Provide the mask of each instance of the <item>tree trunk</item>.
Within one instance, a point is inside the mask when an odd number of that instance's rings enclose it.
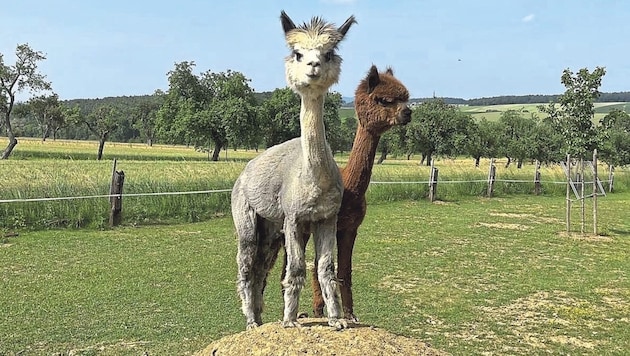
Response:
[[[388,149],[387,145],[383,145],[381,149],[381,154],[377,162],[377,164],[382,164],[387,157],[388,153]]]
[[[425,158],[426,160],[425,166],[426,164],[426,166],[430,166],[431,165],[432,157],[432,153],[428,153]]]
[[[9,142],[7,146],[2,153],[0,157],[0,159],[8,159],[11,154],[14,147],[18,144],[18,140],[15,138],[9,118],[10,112],[9,113],[5,113],[4,125],[5,125],[7,136]]]
[[[147,140],[147,145],[150,147],[152,147],[153,143],[153,138],[151,137],[150,136]]]
[[[102,158],[104,147],[106,141],[106,137],[101,137],[99,140],[99,145],[98,149],[97,160],[99,160],[99,162]]]
[[[475,166],[477,169],[480,165],[480,158],[482,157],[478,156],[476,157],[475,158]]]
[[[517,162],[517,168],[520,169],[522,168],[523,163],[523,159],[518,159]]]
[[[506,168],[508,168],[511,162],[511,158],[506,156],[507,160],[505,167]]]
[[[215,143],[213,153],[211,159],[213,161],[218,161],[219,159],[220,152],[221,148],[221,144],[217,143]]]

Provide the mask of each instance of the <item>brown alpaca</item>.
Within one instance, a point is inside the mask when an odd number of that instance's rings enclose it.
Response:
[[[386,72],[379,73],[376,66],[372,66],[367,75],[358,86],[355,93],[355,110],[358,121],[358,126],[353,145],[346,168],[340,168],[344,189],[341,206],[337,221],[338,271],[337,275],[341,293],[344,316],[347,320],[358,321],[353,311],[352,278],[352,253],[358,229],[366,214],[366,201],[365,194],[369,185],[376,152],[381,135],[394,126],[409,123],[411,119],[411,111],[407,105],[409,94],[405,86],[393,76],[392,68],[387,68]],[[317,264],[313,269],[312,287],[314,293],[313,310],[315,317],[322,317],[324,305],[321,289],[317,277]],[[304,239],[308,240],[307,234]]]

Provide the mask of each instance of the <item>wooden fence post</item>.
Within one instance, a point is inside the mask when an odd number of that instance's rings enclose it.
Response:
[[[494,188],[494,184],[496,176],[496,167],[494,163],[494,158],[492,158],[490,162],[490,164],[488,176],[488,184],[487,195],[488,197],[492,197]]]
[[[429,198],[430,202],[434,202],[437,198],[437,190],[438,174],[438,170],[435,166],[434,168],[434,162],[432,158],[431,165],[430,177],[429,188]]]
[[[571,155],[567,154],[567,159],[566,163],[567,171],[567,176],[566,199],[566,232],[570,234],[570,225],[571,205],[571,201],[570,197],[571,189],[571,163],[570,156]]]
[[[594,149],[593,154],[593,161],[592,161],[594,173],[593,182],[593,192],[592,190],[593,196],[593,231],[595,236],[597,236],[597,204],[598,184],[598,180],[597,157],[597,149]]]
[[[116,160],[114,160],[113,168],[112,173],[112,179],[110,189],[110,207],[109,226],[111,227],[116,226],[120,224],[122,220],[122,196],[124,180],[124,171],[116,171]]]
[[[580,225],[580,232],[583,236],[584,234],[584,227],[585,209],[584,202],[585,204],[584,190],[584,186],[586,182],[584,180],[584,158],[580,158],[580,196],[581,194],[580,201],[580,212],[582,215],[582,222]]]
[[[541,178],[540,167],[540,163],[537,159],[536,162],[535,172],[534,183],[534,189],[535,195],[540,195],[541,193]]]
[[[614,167],[613,165],[609,165],[609,172],[608,176],[609,188],[609,192],[613,193],[614,181]]]

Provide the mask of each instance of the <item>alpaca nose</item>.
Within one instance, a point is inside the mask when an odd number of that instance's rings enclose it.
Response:
[[[318,60],[314,60],[309,62],[308,61],[307,65],[312,67],[315,68],[319,67],[321,64],[322,63]]]

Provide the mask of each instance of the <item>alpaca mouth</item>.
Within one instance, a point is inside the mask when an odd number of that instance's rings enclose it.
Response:
[[[311,79],[317,79],[321,76],[318,74],[307,74],[307,77]]]

